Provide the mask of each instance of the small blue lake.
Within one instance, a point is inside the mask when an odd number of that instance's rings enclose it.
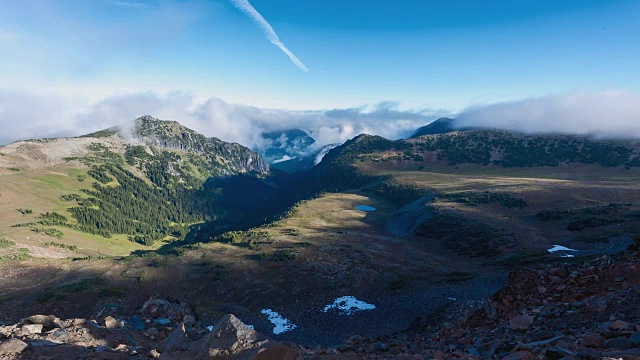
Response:
[[[377,210],[377,209],[371,206],[365,205],[358,205],[354,207],[356,208],[354,209],[366,212],[372,212]]]

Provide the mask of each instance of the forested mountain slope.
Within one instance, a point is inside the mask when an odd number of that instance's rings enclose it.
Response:
[[[219,200],[221,193],[220,189],[204,189],[203,184],[210,178],[241,175],[262,178],[269,176],[269,166],[260,156],[241,145],[224,142],[216,138],[208,138],[173,121],[162,121],[145,115],[128,124],[75,138],[44,139],[21,141],[0,147],[0,191],[4,200],[1,205],[4,220],[0,230],[0,235],[21,235],[30,241],[29,231],[45,237],[62,238],[79,238],[81,233],[88,233],[105,238],[127,236],[129,240],[148,246],[161,239],[184,238],[191,224],[202,222],[214,222],[223,224],[234,219],[221,207]]]

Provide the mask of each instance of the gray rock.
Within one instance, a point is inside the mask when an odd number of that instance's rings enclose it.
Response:
[[[22,326],[21,330],[21,334],[26,335],[36,334],[40,334],[41,333],[43,329],[43,325],[39,324],[26,324]]]
[[[171,323],[170,319],[164,318],[159,318],[155,320],[156,323],[160,325],[167,325]]]
[[[65,342],[70,340],[70,336],[68,332],[63,330],[54,330],[48,337],[49,340],[60,342]]]
[[[191,347],[191,351],[194,359],[225,358],[232,358],[241,360],[246,359],[253,359],[260,351],[265,349],[271,345],[271,341],[263,335],[250,328],[238,319],[233,314],[227,314],[214,326],[211,332],[195,343]]]
[[[28,346],[26,343],[18,339],[10,339],[1,343],[0,344],[0,355],[4,355],[15,354],[23,352]]]
[[[110,316],[108,316],[104,318],[104,324],[105,328],[110,329],[114,329],[119,327],[118,321],[114,318]]]
[[[25,318],[25,323],[32,324],[39,324],[44,326],[45,327],[49,327],[53,326],[54,319],[55,320],[56,320],[55,316],[39,315],[33,315],[26,319]]]
[[[57,346],[62,344],[61,342],[57,342],[49,340],[37,340],[35,341],[31,341],[29,344],[30,346],[35,347],[50,347]]]
[[[623,337],[619,337],[621,338],[616,338],[610,339],[605,342],[604,347],[608,349],[613,349],[626,350],[630,349],[634,347],[634,345],[631,340]]]
[[[529,328],[533,323],[534,322],[534,318],[533,316],[525,315],[518,315],[520,316],[516,316],[510,320],[510,325],[512,329],[520,329],[525,330]]]
[[[158,344],[157,350],[162,353],[172,353],[176,351],[184,351],[189,350],[193,342],[188,338],[185,328],[184,324],[182,324],[179,326],[170,333],[168,337]]]

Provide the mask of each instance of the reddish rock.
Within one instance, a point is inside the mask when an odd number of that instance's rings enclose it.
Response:
[[[583,337],[580,343],[584,346],[586,347],[593,348],[602,348],[603,346],[603,342],[600,338],[590,334],[588,334]]]

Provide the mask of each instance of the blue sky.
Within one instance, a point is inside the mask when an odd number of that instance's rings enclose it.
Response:
[[[60,92],[98,98],[117,93],[186,91],[201,97],[217,96],[229,101],[270,108],[311,109],[355,106],[389,100],[401,102],[405,107],[459,110],[467,106],[577,91],[640,90],[640,5],[639,1],[543,0],[442,1],[416,0],[361,1],[345,0],[250,0],[253,6],[275,30],[282,41],[310,70],[307,74],[294,65],[282,51],[268,41],[259,27],[229,0],[178,1],[42,0],[0,0],[0,88]]]

